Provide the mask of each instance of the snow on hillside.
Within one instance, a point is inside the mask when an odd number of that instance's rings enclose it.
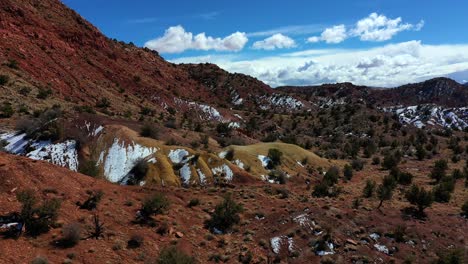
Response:
[[[186,101],[179,98],[174,98],[174,102],[181,106],[185,106],[195,111],[199,114],[200,119],[204,120],[219,121],[223,121],[224,119],[220,112],[215,108],[211,106],[195,102]]]
[[[84,121],[84,123],[82,126],[78,125],[76,125],[76,127],[83,131],[85,131],[89,134],[86,136],[91,137],[95,137],[101,133],[103,131],[104,127],[101,125],[87,121]]]
[[[258,155],[258,159],[261,161],[262,165],[264,168],[268,168],[269,164],[270,164],[271,160],[269,157],[262,155]]]
[[[272,94],[274,95],[260,97],[259,100],[265,102],[265,104],[261,105],[260,108],[264,110],[266,110],[277,107],[282,108],[293,110],[298,110],[304,107],[304,104],[300,101],[292,97],[287,95],[277,94]]]
[[[28,157],[35,160],[43,160],[64,167],[68,168],[73,171],[78,171],[78,162],[77,145],[76,141],[72,140],[68,140],[61,143],[53,144],[49,141],[43,141],[31,144],[33,145],[30,146],[36,149],[25,155]]]
[[[97,165],[102,165],[104,169],[104,174],[107,179],[112,182],[119,182],[125,178],[139,161],[148,157],[155,154],[158,150],[157,148],[149,148],[138,144],[134,142],[129,143],[123,142],[125,141],[120,142],[119,139],[114,139],[112,146],[108,149],[101,152]]]
[[[57,143],[53,143],[50,141],[34,141],[27,138],[25,133],[10,132],[8,133],[0,134],[0,140],[5,141],[5,150],[12,154],[25,156],[35,160],[43,160],[59,166],[66,167],[73,171],[78,171],[78,156],[76,148],[76,141],[72,140]]]
[[[402,124],[408,124],[413,125],[419,128],[422,128],[429,125],[434,126],[438,126],[462,130],[468,127],[468,107],[460,108],[445,108],[434,105],[419,105],[417,106],[406,106],[408,107],[399,106],[383,108],[384,112],[390,112],[396,114]]]
[[[226,181],[232,181],[234,174],[233,176],[233,171],[230,169],[228,165],[224,164],[218,167],[212,168],[213,175],[214,174],[223,174]]]
[[[183,149],[177,149],[175,150],[170,150],[168,156],[172,163],[176,164],[185,163],[184,160],[189,154],[189,153],[187,150]]]

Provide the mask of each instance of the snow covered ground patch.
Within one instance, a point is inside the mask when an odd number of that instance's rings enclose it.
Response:
[[[218,167],[212,168],[213,175],[214,174],[223,174],[226,181],[232,181],[233,177],[233,172],[229,167],[228,165],[224,164]]]
[[[182,179],[183,184],[188,185],[190,182],[191,176],[191,172],[189,164],[185,164],[180,170],[179,172]]]
[[[206,184],[206,175],[199,169],[197,169],[197,173],[199,177],[200,183],[202,185]]]
[[[4,147],[6,151],[12,154],[19,155],[24,154],[26,147],[30,142],[30,140],[26,139],[26,134],[24,133],[19,134],[15,132],[10,133],[0,134],[0,140],[4,141],[6,144]]]
[[[232,162],[240,168],[244,170],[245,169],[245,165],[241,160],[237,159]]]
[[[50,141],[35,141],[26,138],[26,133],[9,132],[11,133],[5,133],[0,135],[0,139],[6,143],[5,150],[11,154],[22,155],[35,160],[43,160],[59,166],[68,168],[73,171],[78,171],[78,156],[76,148],[76,141],[72,140],[68,140],[64,142],[55,143],[55,144]]]
[[[261,109],[266,110],[277,107],[287,109],[295,110],[299,110],[304,107],[304,104],[300,101],[290,96],[281,94],[274,94],[270,96],[265,96],[259,97],[260,101],[265,101],[266,103],[260,106]]]
[[[37,160],[42,160],[47,161],[53,164],[68,168],[73,171],[78,171],[78,155],[76,145],[76,141],[72,140],[68,140],[61,143],[53,144],[49,141],[43,141],[31,144],[33,145],[30,146],[36,149],[30,152],[26,156],[32,159]]]
[[[294,239],[291,237],[286,236],[282,235],[284,236],[279,236],[271,238],[270,240],[270,244],[272,251],[276,254],[280,254],[281,250],[284,247],[282,246],[286,246],[289,253],[291,253],[295,251],[295,246]]]
[[[454,128],[462,130],[468,127],[468,107],[458,108],[444,108],[436,105],[426,104],[425,105],[407,106],[408,107],[398,106],[383,108],[382,111],[393,113],[398,116],[400,123],[404,124],[413,125],[419,128],[422,128],[428,125],[439,126],[449,128]]]
[[[389,255],[390,251],[389,250],[385,245],[375,244],[374,245],[374,249],[375,247],[378,251],[383,253]]]
[[[189,156],[189,152],[187,150],[183,149],[177,149],[175,150],[170,150],[169,154],[168,155],[169,159],[173,162],[171,163],[177,164],[184,163],[185,158],[188,156]]]
[[[263,167],[266,168],[268,167],[271,161],[272,160],[268,157],[263,155],[258,155],[258,158],[261,162]]]
[[[98,161],[98,165],[103,165],[104,169],[104,174],[107,179],[112,182],[119,182],[126,177],[136,164],[141,160],[147,158],[151,155],[155,154],[159,150],[156,148],[149,148],[138,144],[134,142],[127,144],[123,141],[121,142],[116,138],[110,148],[102,152],[101,153]]]

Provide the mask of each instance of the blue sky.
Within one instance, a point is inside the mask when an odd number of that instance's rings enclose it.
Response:
[[[418,1],[386,0],[338,0],[316,1],[305,0],[289,1],[247,1],[243,0],[233,1],[208,0],[202,1],[131,1],[115,0],[111,3],[103,0],[62,0],[65,4],[74,9],[109,37],[158,50],[164,58],[177,63],[194,62],[212,62],[229,71],[249,74],[275,86],[290,84],[301,85],[348,81],[360,84],[388,87],[408,82],[414,82],[438,76],[450,76],[461,82],[468,80],[468,36],[466,28],[468,24],[468,2],[460,0],[446,1],[434,0]]]

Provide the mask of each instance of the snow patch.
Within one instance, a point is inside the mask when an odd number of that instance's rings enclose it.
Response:
[[[182,182],[187,185],[190,183],[191,173],[190,167],[189,164],[185,164],[180,170],[180,175],[182,179]]]
[[[144,159],[156,153],[159,150],[156,148],[151,148],[145,147],[134,142],[126,145],[124,141],[121,142],[116,138],[111,146],[108,150],[101,152],[97,165],[103,164],[104,170],[104,174],[107,179],[112,182],[118,182],[125,178],[127,175],[133,168],[139,160]]]
[[[380,237],[380,235],[376,233],[373,233],[368,236],[373,239],[375,241],[377,241]]]
[[[219,157],[222,159],[226,159],[225,158],[228,153],[228,151],[223,151],[219,153],[218,156]]]
[[[422,128],[428,125],[439,126],[449,128],[454,128],[462,130],[468,127],[468,107],[456,108],[444,108],[440,106],[428,104],[423,105],[407,106],[408,107],[401,106],[397,106],[382,108],[383,111],[393,113],[398,116],[400,123],[411,125]]]
[[[312,231],[314,230],[314,224],[306,213],[302,214],[301,214],[293,218],[293,221],[297,223],[302,227],[308,229]]]
[[[267,110],[273,107],[277,107],[294,110],[298,110],[304,107],[304,104],[300,101],[290,96],[281,94],[274,94],[270,96],[265,96],[259,97],[260,101],[266,101],[266,104],[259,106],[263,110]]]
[[[241,127],[241,124],[238,122],[230,122],[228,125],[229,128],[233,129],[237,129]]]
[[[386,254],[389,255],[389,250],[385,245],[375,244],[374,245],[374,249],[375,247],[378,251]]]
[[[270,243],[272,251],[276,254],[279,254],[283,245],[287,246],[287,248],[290,253],[294,252],[294,248],[295,248],[294,244],[294,240],[292,237],[282,236],[278,236],[270,239]]]
[[[0,140],[4,141],[8,144],[4,147],[6,151],[12,154],[19,155],[24,154],[26,146],[30,143],[30,140],[26,139],[26,135],[25,133],[19,134],[14,132],[12,133],[7,133],[0,135]]]
[[[31,144],[33,145],[30,146],[36,149],[28,153],[26,156],[32,159],[37,160],[42,160],[47,161],[53,164],[68,168],[73,171],[78,171],[78,154],[76,148],[76,141],[72,140],[68,140],[61,143],[53,144],[49,141],[43,141]]]
[[[73,171],[78,171],[78,156],[76,148],[76,141],[72,140],[66,140],[68,141],[53,144],[51,141],[34,141],[26,138],[26,134],[24,133],[11,132],[11,133],[0,134],[0,140],[5,141],[6,143],[5,150],[11,154],[22,155],[35,160],[43,160],[59,166],[68,168]],[[34,150],[27,152],[30,149]]]
[[[320,256],[331,255],[335,254],[334,248],[334,244],[330,242],[328,243],[326,243],[328,247],[329,250],[325,250],[317,251],[316,254]]]
[[[268,157],[263,155],[258,155],[258,158],[261,162],[263,167],[266,168],[267,168],[271,161],[272,160]]]
[[[206,175],[199,169],[197,169],[197,173],[199,177],[200,183],[202,185],[206,184]]]
[[[169,159],[173,162],[171,163],[177,164],[184,163],[184,159],[189,155],[189,152],[187,150],[183,149],[178,149],[174,150],[170,150],[169,154],[168,155]]]
[[[225,178],[225,180],[230,181],[232,181],[233,177],[233,173],[231,169],[230,169],[228,165],[224,164],[223,165],[218,167],[212,168],[213,175],[214,174],[224,174]]]
[[[245,169],[245,165],[244,164],[241,160],[237,159],[232,162],[240,168],[244,170]]]

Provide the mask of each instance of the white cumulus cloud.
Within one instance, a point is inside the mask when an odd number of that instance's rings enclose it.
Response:
[[[162,53],[180,53],[189,50],[199,50],[234,51],[238,51],[242,50],[248,41],[246,34],[241,32],[236,32],[224,38],[216,38],[208,36],[204,33],[201,33],[194,36],[193,33],[185,31],[185,30],[181,25],[168,28],[163,36],[146,42],[144,46]]]
[[[371,13],[368,17],[362,19],[357,22],[352,34],[359,37],[362,41],[383,41],[390,40],[395,35],[403,31],[414,29],[421,29],[423,25],[421,21],[417,28],[413,25],[408,23],[402,23],[402,18],[400,17],[393,19],[388,18],[384,15],[375,13]]]
[[[321,39],[327,43],[339,43],[343,41],[347,38],[346,28],[345,25],[339,25],[331,28],[327,28],[321,35]]]
[[[315,43],[320,41],[324,41],[327,43],[334,43],[332,44],[340,43],[346,39],[352,37],[359,37],[361,41],[371,41],[378,42],[390,40],[397,34],[401,32],[410,30],[419,31],[424,27],[424,19],[415,25],[408,23],[403,23],[401,16],[393,19],[389,18],[382,14],[372,13],[368,16],[358,21],[351,29],[347,30],[345,25],[339,25],[327,28],[322,32],[321,36],[313,36],[307,39],[309,43]]]
[[[253,44],[253,48],[255,49],[274,50],[276,49],[291,48],[295,47],[296,45],[295,41],[291,38],[284,35],[280,33],[279,33],[260,41],[258,41]]]
[[[453,76],[458,73],[465,73],[456,79],[463,80],[468,76],[468,45],[426,45],[418,41],[409,41],[400,43],[381,46],[364,50],[360,49],[331,49],[309,50],[298,52],[280,54],[252,59],[246,59],[239,55],[225,56],[215,56],[184,58],[172,60],[176,63],[189,62],[207,62],[216,63],[227,71],[248,74],[257,78],[273,86],[290,85],[309,85],[340,82],[352,82],[356,84],[380,87],[391,87],[412,82],[417,82],[431,78],[443,76]]]

